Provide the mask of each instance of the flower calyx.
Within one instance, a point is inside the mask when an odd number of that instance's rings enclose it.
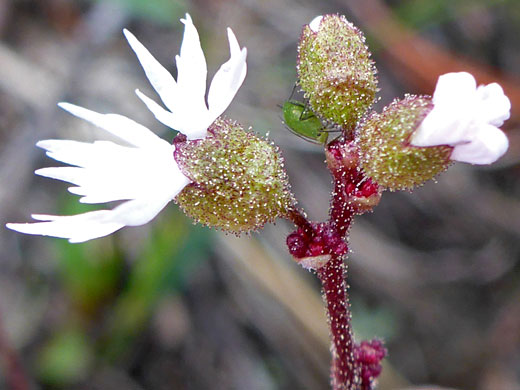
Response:
[[[444,74],[439,77],[433,97],[425,96],[406,95],[404,99],[396,100],[383,109],[382,113],[373,113],[356,128],[355,141],[359,145],[361,166],[366,174],[385,188],[391,190],[412,189],[431,179],[448,168],[452,161],[457,161],[475,164],[491,164],[505,154],[509,145],[508,138],[500,128],[510,116],[511,103],[500,85],[496,83],[478,86],[474,77],[466,72]]]
[[[395,100],[380,113],[372,113],[356,130],[355,142],[359,147],[360,165],[366,175],[383,187],[392,191],[406,189],[410,190],[417,186],[421,185],[447,169],[451,163],[450,156],[453,149],[450,145],[440,145],[429,147],[421,147],[411,144],[410,138],[433,108],[432,98],[424,96],[407,95],[401,100]]]
[[[198,140],[188,140],[182,136],[178,136],[175,141],[175,160],[184,174],[191,179],[192,183],[185,187],[176,198],[177,202],[186,213],[196,221],[209,226],[219,228],[227,232],[238,233],[259,229],[266,223],[271,222],[278,217],[283,217],[292,209],[296,203],[290,189],[282,158],[277,147],[249,132],[245,132],[239,124],[228,119],[218,118],[208,129],[207,138]]]

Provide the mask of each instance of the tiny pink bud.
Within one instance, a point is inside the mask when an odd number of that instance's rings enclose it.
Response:
[[[297,258],[300,258],[305,256],[307,249],[307,245],[303,236],[297,232],[293,232],[288,236],[286,240],[289,251],[291,255]]]
[[[382,370],[381,360],[387,355],[387,351],[382,341],[376,339],[369,341],[363,341],[359,344],[356,344],[354,348],[354,357],[361,369],[361,389],[366,390],[370,390],[374,388],[377,377],[381,374]]]
[[[328,223],[312,223],[312,233],[305,233],[301,228],[289,235],[286,241],[290,252],[298,263],[308,269],[319,269],[330,260],[330,255],[333,254],[337,256],[343,255],[348,252],[348,248],[347,244],[341,236]]]

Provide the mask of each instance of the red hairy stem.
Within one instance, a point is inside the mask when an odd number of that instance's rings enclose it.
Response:
[[[318,276],[322,284],[323,293],[326,304],[332,344],[332,354],[331,375],[333,390],[357,390],[360,370],[355,360],[354,351],[355,346],[351,323],[351,314],[348,298],[346,278],[347,268],[343,260],[344,256],[332,256],[330,261],[318,271]],[[348,170],[339,169],[333,172],[334,182],[334,190],[331,203],[330,216],[330,227],[341,237],[346,237],[353,218],[353,211],[348,202],[348,184],[352,182],[352,176]]]
[[[333,255],[328,263],[318,270],[317,274],[322,284],[324,297],[327,306],[328,318],[332,340],[332,358],[331,373],[333,390],[355,390],[359,389],[359,373],[360,369],[355,359],[354,349],[355,347],[351,324],[351,317],[347,292],[347,286],[345,281],[346,267],[341,256],[337,256]]]
[[[332,175],[334,182],[334,190],[332,196],[330,215],[330,223],[333,229],[343,237],[346,237],[354,214],[362,214],[370,210],[378,204],[381,194],[379,186],[370,179],[364,175],[359,166],[358,152],[357,147],[354,142],[334,141],[327,146],[326,153],[327,165]]]
[[[350,308],[348,298],[346,278],[346,266],[343,260],[348,252],[346,239],[354,215],[370,211],[379,201],[381,194],[379,186],[363,174],[359,167],[358,155],[356,145],[348,141],[334,141],[326,147],[327,164],[334,181],[334,189],[332,196],[329,221],[320,223],[308,221],[302,213],[295,209],[290,211],[287,217],[299,228],[287,237],[287,246],[296,261],[306,268],[315,270],[322,284],[323,294],[327,309],[332,345],[331,350],[332,354],[331,375],[333,390],[373,390],[375,381],[381,370],[380,362],[386,354],[386,350],[380,340],[364,341],[360,344],[355,344],[352,332]]]
[[[343,260],[347,252],[345,249],[345,255],[333,254],[327,264],[318,270],[318,276],[322,284],[324,297],[327,305],[328,317],[332,341],[332,355],[331,376],[334,390],[372,390],[373,380],[380,373],[373,369],[368,369],[364,360],[359,357],[368,355],[365,351],[369,348],[363,345],[363,351],[355,344],[352,332],[350,307],[348,299],[346,276],[347,270]],[[351,142],[334,142],[329,145],[326,151],[327,163],[334,181],[334,189],[332,194],[329,225],[333,235],[337,237],[346,238],[352,221],[355,214],[361,214],[369,210],[378,203],[380,196],[379,187],[363,174],[359,168],[356,146]],[[377,367],[384,354],[377,354],[382,357],[369,368]]]
[[[334,190],[331,203],[330,216],[331,225],[337,233],[344,237],[347,235],[354,213],[348,202],[348,195],[349,185],[352,181],[350,172],[342,169],[334,172]]]

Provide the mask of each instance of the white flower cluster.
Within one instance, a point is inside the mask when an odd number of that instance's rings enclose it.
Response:
[[[126,145],[103,140],[87,143],[68,140],[47,140],[38,142],[37,146],[46,150],[49,157],[71,166],[38,169],[35,174],[71,183],[76,186],[68,188],[70,192],[81,196],[80,202],[93,204],[117,201],[126,201],[111,210],[99,210],[71,216],[61,216],[36,214],[32,216],[36,223],[9,223],[7,227],[22,233],[66,238],[71,242],[82,242],[108,235],[126,226],[138,226],[150,221],[191,181],[181,173],[173,155],[175,147],[159,137],[147,128],[124,116],[113,114],[101,114],[67,103],[59,103],[60,108],[97,126],[121,139]],[[178,74],[176,80],[129,31],[125,30],[124,34],[139,60],[151,84],[168,110],[136,90],[139,97],[160,122],[186,135],[189,140],[205,138],[207,129],[228,106],[244,80],[247,71],[246,60],[247,50],[240,47],[231,29],[227,30],[231,57],[218,70],[211,83],[206,104],[206,88],[207,68],[198,33],[187,13],[186,18],[181,20],[185,26],[183,41],[176,62]]]
[[[101,128],[120,139],[124,144],[103,140],[87,143],[68,140],[47,140],[38,142],[37,146],[45,149],[48,156],[69,166],[38,169],[35,174],[72,183],[69,192],[81,196],[80,202],[93,204],[120,201],[124,202],[110,210],[99,210],[71,216],[62,216],[34,214],[35,223],[10,223],[5,226],[22,233],[66,238],[71,242],[82,242],[108,235],[126,226],[141,226],[153,218],[191,182],[181,171],[174,158],[175,146],[160,138],[147,128],[126,117],[115,114],[102,114],[67,103],[58,103],[62,109]],[[177,78],[176,80],[129,31],[124,30],[125,36],[138,58],[152,86],[160,97],[165,108],[136,89],[136,94],[161,123],[184,134],[189,140],[206,138],[208,127],[221,115],[231,102],[246,76],[246,49],[240,47],[231,29],[227,30],[231,58],[222,65],[213,78],[206,98],[207,68],[198,33],[188,13],[186,18],[181,20],[185,28],[180,54],[176,56]],[[498,83],[478,87],[473,76],[465,72],[440,75],[432,100],[433,108],[413,134],[409,142],[418,148],[445,145],[453,147],[450,159],[475,164],[490,164],[502,156],[508,149],[508,138],[499,128],[510,115],[511,103]],[[308,26],[318,33],[323,16],[317,16]]]

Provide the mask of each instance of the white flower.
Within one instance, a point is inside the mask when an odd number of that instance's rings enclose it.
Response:
[[[180,53],[175,57],[178,74],[176,81],[171,75],[127,29],[123,31],[129,43],[136,54],[149,80],[164,104],[170,111],[166,110],[138,90],[136,93],[160,122],[183,133],[190,139],[204,138],[208,127],[220,116],[229,105],[242,83],[246,75],[246,59],[247,51],[244,47],[241,51],[235,35],[229,27],[227,30],[231,56],[229,60],[221,66],[215,75],[211,83],[208,94],[208,106],[205,99],[207,70],[205,58],[201,48],[198,33],[187,13],[185,19],[180,19],[185,25],[185,31]]]
[[[72,194],[81,195],[80,202],[92,204],[119,201],[125,201],[111,210],[99,210],[71,216],[31,215],[37,223],[9,223],[7,227],[22,233],[67,238],[71,242],[82,242],[108,235],[126,226],[137,226],[147,223],[157,215],[190,181],[180,170],[174,158],[175,146],[160,138],[147,128],[124,116],[113,114],[101,114],[67,103],[59,103],[61,108],[80,118],[88,121],[122,140],[126,145],[100,140],[90,143],[67,140],[47,140],[38,142],[37,146],[46,150],[49,157],[71,166],[38,169],[35,174],[75,184],[68,189]],[[170,112],[164,109],[138,91],[135,91],[160,122],[183,133],[190,139],[204,138],[208,127],[227,108],[243,81],[246,73],[246,48],[241,49],[231,29],[227,30],[231,55],[230,59],[222,65],[212,80],[208,96],[209,109],[205,102],[207,68],[196,29],[188,13],[182,21],[186,25],[180,53],[176,58],[178,74],[176,81],[171,75],[129,31],[123,31],[136,54],[150,82]]]
[[[507,136],[498,128],[510,117],[511,104],[500,85],[496,83],[478,87],[474,78],[471,74],[464,72],[446,74],[439,77],[433,97],[434,108],[426,117],[411,138],[411,144],[417,146],[426,146],[448,145],[454,147],[450,159],[475,164],[489,164],[494,162],[506,152],[509,144]]]

